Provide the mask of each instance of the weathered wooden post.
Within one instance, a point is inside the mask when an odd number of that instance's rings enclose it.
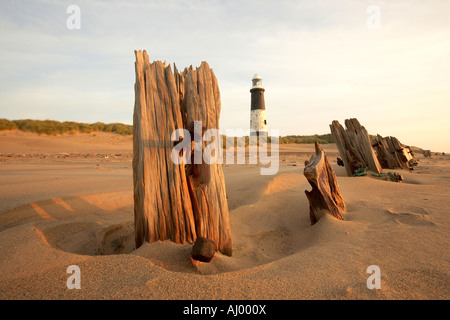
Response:
[[[220,105],[220,93],[216,77],[206,62],[202,62],[201,66],[195,70],[191,67],[179,73],[175,66],[174,74],[170,67],[160,61],[150,63],[148,55],[145,51],[135,51],[136,58],[135,69],[136,73],[134,114],[133,121],[133,170],[135,233],[136,248],[146,241],[150,242],[169,239],[177,243],[194,242],[199,235],[213,241],[220,252],[231,256],[232,247],[229,214],[227,202],[224,177],[221,164],[206,165],[200,163],[196,168],[202,176],[207,168],[209,177],[207,183],[199,184],[195,180],[197,176],[193,176],[186,172],[184,163],[177,164],[172,161],[172,152],[175,142],[170,139],[175,129],[187,129],[195,121],[200,121],[208,129],[219,129]]]
[[[315,146],[316,156],[305,162],[304,174],[308,181],[312,187],[311,191],[304,191],[309,201],[310,207],[310,219],[312,225],[316,223],[324,213],[328,213],[332,215],[337,219],[344,220],[343,214],[346,210],[346,207],[340,191],[336,176],[326,155],[320,146],[316,141]]]
[[[343,128],[338,121],[334,120],[330,126],[332,135],[335,140],[341,157],[348,176],[352,176],[355,170],[366,167],[370,170],[378,173],[382,173],[382,168],[374,151],[371,145],[369,134],[365,128],[361,125],[357,119],[348,119],[344,121],[347,129]]]
[[[374,142],[373,146],[376,150],[377,156],[382,168],[395,169],[393,168],[413,169],[413,167],[417,165],[417,161],[415,160],[413,155],[409,147],[404,147],[397,138],[388,136],[384,138],[378,135]]]

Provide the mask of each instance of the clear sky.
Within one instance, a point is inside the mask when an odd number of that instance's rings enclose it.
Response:
[[[251,78],[256,73],[261,75],[266,89],[265,96],[269,128],[279,129],[281,135],[296,134],[300,135],[330,133],[329,125],[334,119],[343,123],[346,118],[357,117],[370,133],[397,137],[401,142],[432,150],[450,152],[450,0],[372,0],[250,1],[105,1],[1,0],[0,5],[0,118],[17,119],[52,119],[62,121],[132,123],[134,100],[134,49],[146,49],[151,60],[165,60],[169,63],[175,62],[180,70],[188,65],[199,66],[205,59],[213,69],[219,82],[222,98],[221,129],[249,128]],[[67,21],[71,14],[66,12],[68,5],[77,5],[80,9],[80,29],[68,29]],[[379,16],[367,8],[372,5],[379,7]],[[373,29],[374,21],[378,16],[380,29]]]

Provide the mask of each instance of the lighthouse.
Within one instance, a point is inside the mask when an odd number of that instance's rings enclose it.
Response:
[[[264,96],[264,92],[265,90],[262,85],[262,78],[257,74],[255,74],[252,80],[252,86],[250,90],[251,94],[251,112],[250,123],[251,135],[262,135],[267,136],[267,124],[265,107]]]

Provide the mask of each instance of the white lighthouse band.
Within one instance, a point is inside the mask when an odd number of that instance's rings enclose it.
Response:
[[[251,133],[254,135],[263,135],[263,134],[267,135],[267,127],[266,114],[266,110],[260,109],[254,109],[256,110],[251,110],[251,116],[250,125]]]
[[[251,95],[251,112],[250,123],[251,135],[263,135],[267,136],[267,123],[265,105],[264,97],[264,93],[265,89],[262,85],[262,78],[257,74],[255,74],[252,80],[252,88],[250,89]]]

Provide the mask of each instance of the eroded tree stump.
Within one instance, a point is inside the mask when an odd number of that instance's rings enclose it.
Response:
[[[418,164],[414,158],[413,153],[410,148],[402,145],[399,140],[394,137],[386,137],[384,138],[379,135],[378,134],[373,145],[376,151],[377,157],[382,167],[382,168],[391,169],[400,168],[413,170],[411,169]]]
[[[347,119],[345,122],[346,129],[343,128],[337,120],[333,121],[330,127],[333,138],[334,138],[348,176],[352,176],[357,169],[362,168],[367,168],[372,171],[378,173],[382,173],[382,168],[374,151],[371,145],[369,134],[365,128],[361,125],[357,119]]]
[[[219,121],[221,105],[219,88],[216,77],[206,62],[202,62],[201,66],[194,70],[192,66],[181,73],[174,66],[174,74],[170,67],[160,61],[150,62],[146,51],[135,51],[136,58],[135,69],[136,73],[135,100],[133,123],[133,173],[134,195],[135,237],[137,248],[145,241],[150,242],[169,239],[177,243],[193,242],[200,236],[210,239],[217,245],[217,249],[224,254],[231,255],[232,246],[230,224],[223,171],[220,164],[207,165],[203,163],[193,165],[193,170],[187,170],[184,163],[175,164],[171,159],[172,150],[176,142],[170,140],[175,129],[187,129],[196,121],[201,121],[205,129],[219,129]],[[203,150],[206,142],[202,143]]]
[[[346,210],[346,207],[340,191],[336,176],[326,155],[320,146],[317,141],[315,144],[316,155],[309,162],[305,162],[304,174],[312,188],[311,191],[304,190],[309,201],[310,207],[310,219],[313,226],[320,218],[324,214],[328,213],[332,215],[337,219],[344,220],[343,214]]]

